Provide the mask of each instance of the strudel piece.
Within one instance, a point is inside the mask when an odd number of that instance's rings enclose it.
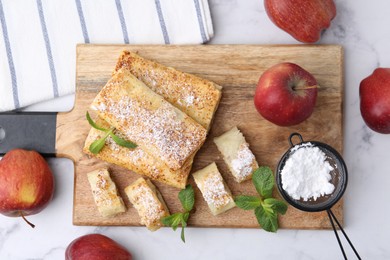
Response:
[[[235,205],[233,198],[229,189],[222,177],[215,163],[213,163],[193,174],[196,183],[209,207],[213,215],[217,215],[222,213],[236,206]]]
[[[142,179],[144,178],[140,178],[127,187],[126,186],[125,191],[130,201],[138,212],[141,219],[140,223],[146,226],[149,230],[154,231],[158,229],[162,226],[161,219],[164,217],[169,215],[169,211],[160,193],[154,185],[148,180]]]
[[[221,91],[222,87],[208,80],[200,78],[194,75],[182,72],[175,69],[141,57],[133,52],[123,51],[120,56],[116,66],[116,71],[122,68],[126,68],[140,80],[155,92],[163,97],[172,104],[191,117],[205,128],[209,129],[212,119],[221,98]]]
[[[107,169],[103,168],[88,173],[87,176],[89,183],[91,187],[95,203],[97,206],[98,210],[103,217],[107,217],[115,215],[126,211],[126,208],[122,199],[118,193],[115,183],[113,182]]]
[[[230,130],[222,135],[213,139],[222,155],[224,160],[235,179],[239,183],[240,183],[251,178],[254,170],[258,169],[258,164],[255,157],[249,148],[249,144],[246,142],[245,138],[236,126]]]
[[[132,149],[120,146],[109,137],[106,139],[106,143],[102,150],[97,154],[92,154],[89,150],[89,146],[95,141],[103,137],[104,133],[92,127],[86,139],[83,150],[85,153],[103,160],[126,168],[132,171],[150,178],[177,188],[184,189],[191,169],[193,157],[186,161],[182,168],[175,170],[171,169],[159,160],[157,160],[139,147]],[[111,126],[101,118],[97,117],[95,121],[97,125],[107,129]],[[115,134],[120,135],[120,133],[115,132]]]
[[[106,121],[124,135],[126,139],[134,142],[145,151],[174,170],[181,168],[185,163],[200,147],[204,142],[206,138],[207,130],[187,115],[177,108],[173,106],[162,97],[154,92],[134,76],[128,70],[122,69],[117,71],[114,75],[102,89],[92,103],[91,107],[97,110],[98,114]]]

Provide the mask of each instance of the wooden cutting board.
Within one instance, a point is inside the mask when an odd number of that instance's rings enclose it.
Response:
[[[123,190],[128,185],[140,176],[123,168],[89,157],[82,152],[83,145],[90,128],[85,118],[85,114],[92,100],[109,79],[121,51],[125,49],[138,52],[142,56],[213,81],[223,87],[223,95],[210,132],[206,142],[195,158],[192,173],[215,161],[228,185],[234,195],[244,194],[251,195],[257,194],[250,180],[241,184],[235,183],[212,140],[234,126],[238,126],[245,136],[260,165],[267,165],[275,169],[280,158],[289,147],[287,139],[291,132],[300,132],[305,140],[316,140],[329,144],[341,153],[343,146],[343,51],[341,46],[331,45],[302,45],[280,46],[242,45],[151,46],[139,45],[78,45],[77,51],[76,98],[73,110],[67,113],[60,113],[57,117],[56,151],[58,156],[71,158],[75,164],[73,224],[78,225],[104,225],[139,226],[139,218],[136,210],[132,207]],[[321,86],[313,115],[305,122],[293,127],[278,127],[265,120],[257,113],[253,104],[253,97],[259,76],[269,67],[280,62],[294,62],[311,72],[316,78]],[[87,179],[86,173],[104,166],[108,166],[128,209],[124,214],[111,218],[102,218],[97,211]],[[195,212],[189,220],[189,226],[204,227],[256,228],[258,224],[252,211],[246,211],[236,208],[216,217],[212,216],[191,176],[190,181],[196,192]],[[331,227],[325,213],[307,213],[289,207],[287,214],[279,219],[281,228],[296,229],[327,229]],[[164,197],[171,212],[182,211],[177,195],[180,190],[155,182]],[[342,201],[332,208],[339,220],[343,219]],[[275,187],[274,194],[279,197]]]

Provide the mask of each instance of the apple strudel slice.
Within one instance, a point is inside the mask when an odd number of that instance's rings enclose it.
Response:
[[[91,106],[92,108],[97,110],[98,114],[102,118],[124,135],[126,139],[134,142],[150,155],[166,164],[171,169],[176,170],[182,167],[185,163],[200,147],[204,143],[207,134],[207,130],[187,115],[172,105],[159,95],[154,92],[129,72],[128,70],[120,69],[112,77],[95,98]]]
[[[214,141],[218,149],[221,153],[225,162],[236,181],[236,182],[240,183],[251,178],[254,170],[258,169],[258,164],[254,155],[249,148],[249,144],[246,142],[245,138],[238,128],[235,127],[218,137],[214,137]]]
[[[125,192],[136,210],[137,210],[139,215],[141,219],[140,223],[146,226],[149,230],[154,231],[158,229],[162,226],[161,219],[169,215],[169,211],[160,193],[150,180],[146,180],[141,177],[129,186],[125,188]]]
[[[222,177],[215,163],[213,163],[198,171],[193,174],[195,181],[202,194],[210,209],[213,215],[217,215],[222,213],[236,206],[230,191],[230,190],[225,182]]]
[[[203,79],[194,75],[182,72],[175,69],[144,58],[133,52],[123,51],[118,60],[115,71],[119,71],[122,67],[128,70],[151,89],[158,94],[162,96],[169,102],[188,115],[208,130],[210,126],[212,119],[221,98],[221,91],[222,87],[209,80]]]
[[[126,208],[122,199],[119,194],[115,184],[112,180],[109,173],[108,169],[103,168],[88,173],[87,176],[89,183],[91,187],[95,203],[97,206],[98,210],[103,217],[109,217],[126,211]]]
[[[103,137],[105,133],[94,128],[91,128],[84,145],[83,151],[87,154],[108,162],[124,167],[136,173],[177,188],[184,189],[191,169],[193,157],[186,161],[186,162],[179,170],[173,170],[160,161],[156,159],[141,148],[139,146],[133,149],[130,149],[119,145],[113,141],[111,137],[107,137],[104,148],[97,154],[94,154],[89,151],[89,146],[95,141]],[[101,118],[97,117],[95,121],[97,125],[107,129],[111,126]],[[122,137],[120,133],[115,132],[115,134]]]

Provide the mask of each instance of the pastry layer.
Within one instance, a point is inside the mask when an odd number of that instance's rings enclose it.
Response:
[[[212,119],[221,98],[221,91],[222,87],[208,80],[200,78],[194,75],[182,72],[175,69],[144,58],[133,52],[123,51],[118,60],[115,71],[119,71],[122,67],[127,69],[140,80],[146,84],[152,90],[163,97],[172,104],[191,117],[205,128],[209,129]]]
[[[185,163],[200,147],[204,142],[206,138],[207,130],[187,115],[177,108],[173,106],[162,97],[154,92],[134,76],[128,70],[122,69],[116,72],[95,98],[91,106],[106,121],[124,135],[125,138],[134,142],[144,150],[158,160],[160,160],[170,168],[176,170],[182,167]]]
[[[235,127],[218,137],[214,138],[214,141],[222,155],[224,160],[235,179],[239,183],[249,179],[251,179],[254,170],[258,169],[258,164],[254,155],[249,148],[249,144],[246,142],[245,138],[238,128]]]
[[[235,203],[228,187],[224,181],[215,163],[213,163],[198,171],[193,174],[195,181],[202,194],[210,209],[213,215],[217,215],[222,213],[234,207],[235,207]]]
[[[103,217],[107,217],[115,215],[126,211],[126,208],[122,199],[119,195],[115,184],[112,180],[109,173],[107,169],[103,168],[88,173],[87,177],[91,187],[95,203],[100,213]]]
[[[141,219],[140,223],[146,226],[149,230],[154,231],[158,229],[162,226],[161,219],[164,217],[169,215],[169,211],[160,193],[154,185],[148,180],[142,179],[144,178],[140,178],[127,187],[126,186],[125,191],[130,201],[138,212]]]
[[[104,133],[92,127],[87,137],[83,151],[88,154],[97,158],[126,168],[132,171],[150,178],[177,188],[184,189],[191,169],[194,154],[183,166],[183,167],[177,170],[173,170],[160,161],[155,159],[155,158],[143,150],[139,147],[132,149],[120,146],[113,141],[111,137],[106,138],[106,143],[102,150],[97,154],[93,154],[89,151],[89,147],[93,141],[97,140],[103,137]],[[99,117],[96,120],[96,124],[104,128],[110,128],[109,124]],[[121,134],[116,132],[117,136]]]

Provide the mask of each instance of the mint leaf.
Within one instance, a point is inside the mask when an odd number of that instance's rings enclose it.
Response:
[[[89,112],[87,110],[86,115],[87,120],[92,127],[98,130],[106,132],[110,129],[106,129],[97,125],[92,119],[90,116]]]
[[[187,212],[191,211],[194,205],[195,198],[194,191],[191,185],[189,184],[187,185],[186,185],[185,189],[181,190],[178,195],[180,201],[185,211]]]
[[[181,231],[181,238],[184,243],[185,243],[185,236],[184,231],[187,226],[187,222],[189,218],[190,214],[190,212],[192,209],[194,205],[195,199],[194,191],[191,185],[189,183],[185,188],[179,192],[178,197],[185,211],[186,212],[176,213],[162,219],[162,223],[167,226],[171,226],[175,231],[180,223],[182,228]]]
[[[184,213],[183,214],[183,218],[185,221],[186,223],[188,221],[190,213],[188,212]]]
[[[182,214],[181,226],[182,224],[181,234],[181,238],[184,243],[185,243],[185,239],[184,230],[187,225],[186,221],[183,216]]]
[[[287,210],[287,205],[285,202],[272,198],[272,193],[275,183],[272,171],[268,166],[262,166],[255,170],[252,177],[252,181],[260,197],[252,196],[246,196],[242,195],[235,198],[235,202],[238,207],[245,210],[249,210],[253,209],[257,220],[260,225],[265,231],[272,232],[276,232],[278,228],[278,214],[285,214]]]
[[[275,212],[284,215],[286,213],[287,209],[287,204],[285,202],[272,198],[267,198],[269,199],[265,199],[264,202],[265,204],[270,206]]]
[[[261,204],[261,199],[257,197],[241,195],[242,196],[239,196],[235,197],[235,202],[237,206],[238,207],[245,210],[252,210],[260,206]]]
[[[182,219],[182,213],[175,213],[173,214],[168,216],[161,219],[161,221],[165,226],[172,227],[174,231],[176,230],[178,226],[181,223]]]
[[[89,147],[89,151],[94,154],[98,154],[104,146],[107,138],[111,131],[108,131],[103,137],[91,143],[91,145]]]
[[[253,174],[252,180],[255,187],[258,193],[264,198],[268,198],[272,197],[272,191],[275,183],[272,171],[268,166],[262,166],[257,169]]]
[[[138,145],[130,141],[125,140],[119,137],[113,133],[111,131],[110,135],[113,140],[119,145],[123,147],[129,148],[133,149],[131,148],[136,148],[137,146]]]
[[[278,226],[277,213],[275,212],[271,209],[267,209],[262,206],[259,206],[259,207],[255,209],[255,215],[259,224],[265,231],[272,232],[276,232],[278,228]]]
[[[92,119],[90,116],[89,112],[87,110],[86,115],[87,120],[92,127],[98,130],[105,132],[105,136],[99,139],[94,141],[90,146],[89,148],[90,152],[94,154],[98,154],[104,146],[105,145],[105,141],[109,135],[110,136],[111,136],[114,141],[114,142],[123,147],[130,148],[136,148],[137,146],[138,145],[130,141],[125,140],[117,136],[113,133],[114,129],[115,128],[106,129],[97,125]]]

